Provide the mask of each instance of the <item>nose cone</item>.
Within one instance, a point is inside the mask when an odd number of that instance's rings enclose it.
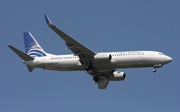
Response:
[[[168,56],[165,56],[165,60],[167,64],[168,63],[172,61],[172,58]]]

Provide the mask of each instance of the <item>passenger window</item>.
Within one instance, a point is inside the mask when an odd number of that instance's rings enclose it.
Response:
[[[165,55],[163,53],[159,53],[159,55]]]

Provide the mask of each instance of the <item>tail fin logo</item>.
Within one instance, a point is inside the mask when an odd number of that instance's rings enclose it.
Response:
[[[32,57],[39,57],[46,56],[46,53],[41,47],[35,39],[30,32],[25,32],[24,34],[23,32],[24,38],[25,48],[25,52]]]

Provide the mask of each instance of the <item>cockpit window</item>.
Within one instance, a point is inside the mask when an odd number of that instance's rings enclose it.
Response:
[[[159,55],[165,55],[163,53],[159,53]]]

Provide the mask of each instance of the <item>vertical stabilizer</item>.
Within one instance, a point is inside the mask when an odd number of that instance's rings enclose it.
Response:
[[[30,55],[32,57],[42,57],[48,55],[46,53],[38,43],[35,39],[30,32],[24,32],[23,35],[24,37],[25,51],[27,54],[28,55]]]

